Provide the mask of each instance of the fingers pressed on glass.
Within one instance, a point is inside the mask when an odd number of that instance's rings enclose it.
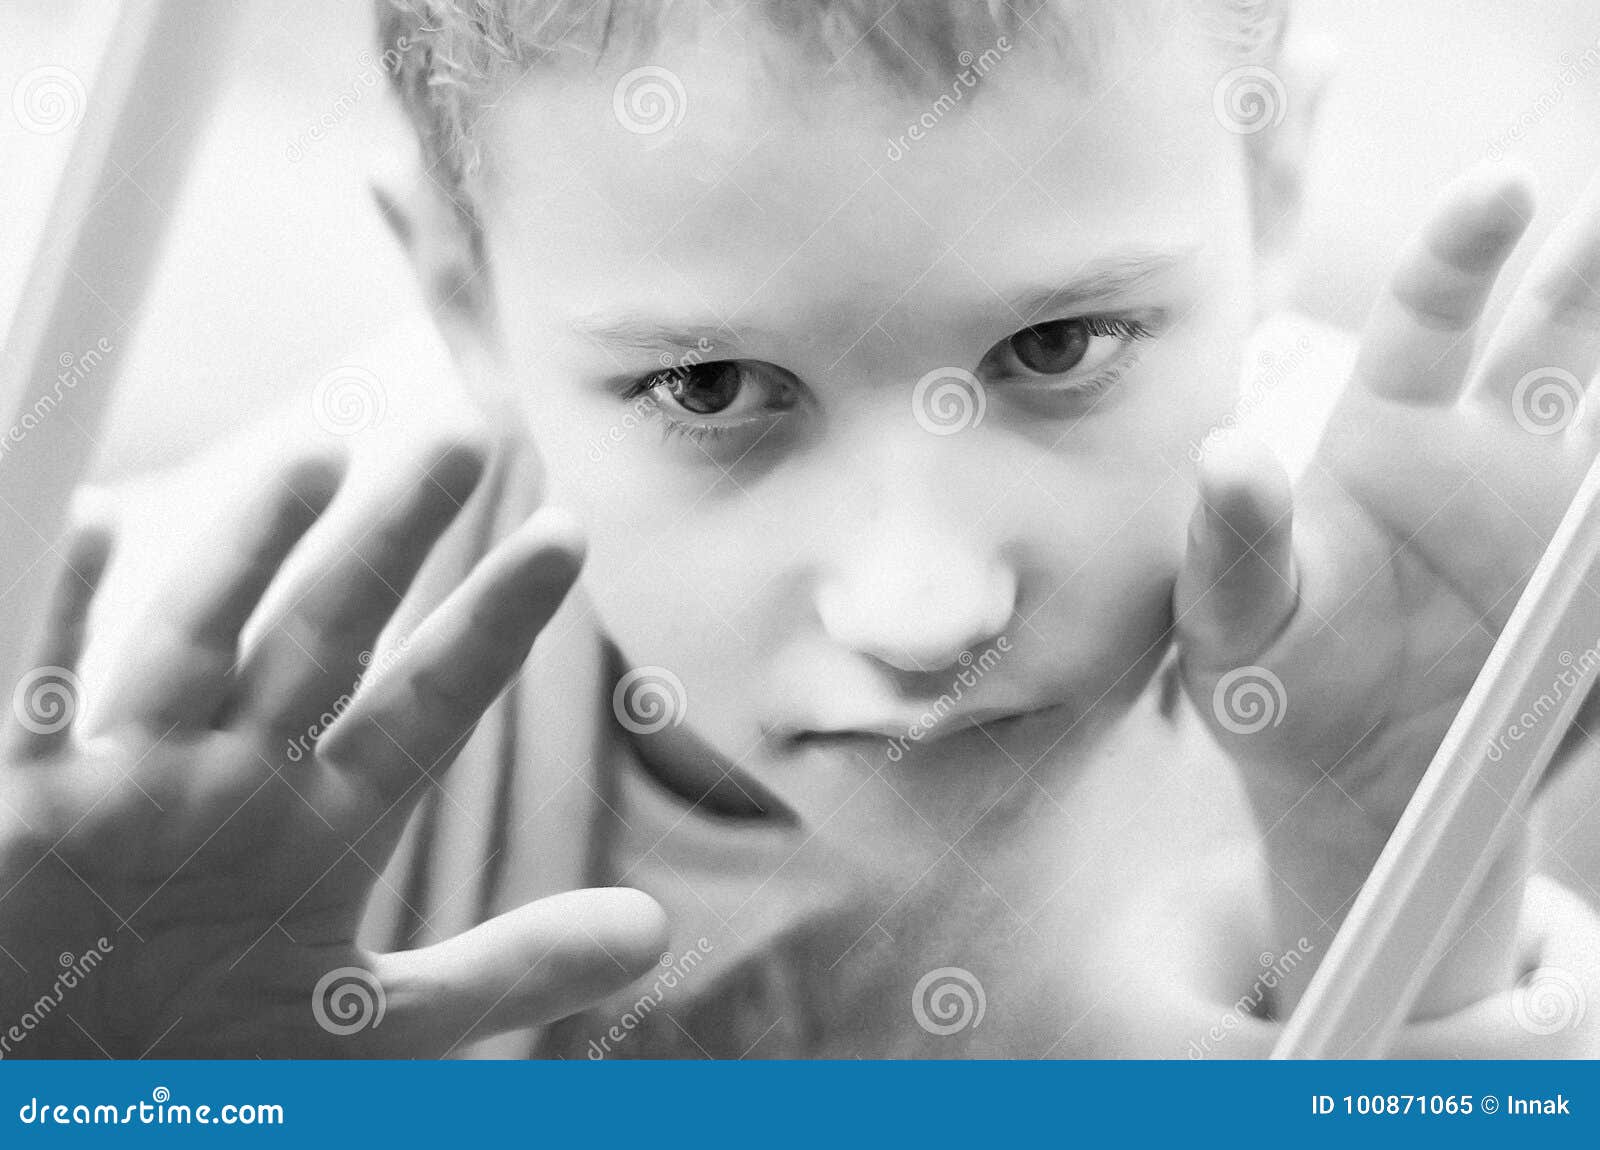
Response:
[[[1543,245],[1513,298],[1476,375],[1472,392],[1490,407],[1525,422],[1533,419],[1540,428],[1565,415],[1569,425],[1578,403],[1600,364],[1600,178],[1595,179]]]
[[[1282,630],[1297,604],[1293,567],[1292,485],[1281,464],[1265,446],[1236,436],[1224,438],[1206,457],[1200,471],[1200,502],[1191,519],[1188,554],[1177,588],[1178,625],[1189,643],[1201,647],[1200,656],[1207,661],[1227,662],[1259,654]]]
[[[361,693],[321,742],[319,750],[324,759],[372,778],[380,794],[392,795],[451,760],[468,733],[522,665],[534,640],[565,597],[582,563],[583,546],[580,531],[570,514],[546,509],[533,516],[478,564],[469,577],[411,636],[404,657]]]
[[[179,570],[142,620],[138,658],[128,660],[110,689],[110,707],[115,714],[139,718],[158,726],[208,722],[228,693],[238,656],[239,634],[289,554],[330,503],[344,474],[341,461],[319,456],[299,460],[289,465],[243,513],[235,512],[202,538],[188,564]]]
[[[1489,167],[1467,175],[1448,188],[1428,223],[1405,246],[1387,287],[1378,300],[1364,330],[1354,377],[1379,396],[1419,404],[1448,404],[1457,400],[1474,352],[1476,325],[1500,272],[1533,216],[1533,195],[1525,179],[1511,171]]]
[[[281,615],[265,628],[247,655],[239,676],[240,711],[258,721],[299,728],[325,711],[330,702],[349,691],[371,662],[371,650],[431,551],[472,492],[483,470],[482,451],[465,444],[444,446],[426,453],[399,481],[380,491],[356,521],[362,525],[360,537],[332,542],[332,561],[308,573],[303,587],[292,588]]]
[[[91,525],[72,534],[43,617],[43,632],[28,664],[13,687],[7,734],[8,752],[17,757],[43,757],[70,738],[74,717],[83,704],[81,684],[77,672],[84,644],[89,609],[111,553],[111,535],[106,529]]]
[[[425,1016],[418,1028],[443,1043],[442,1056],[462,1042],[517,1028],[535,1026],[574,1014],[634,981],[657,964],[668,943],[667,923],[659,904],[639,891],[623,888],[602,888],[567,892],[534,902],[498,917],[448,941],[425,948],[384,956],[380,963],[384,980],[409,991],[390,1000],[403,1000]]]

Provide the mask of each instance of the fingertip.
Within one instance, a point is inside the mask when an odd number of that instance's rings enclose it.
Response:
[[[565,560],[575,574],[585,559],[587,546],[586,536],[581,523],[575,514],[563,508],[546,507],[534,512],[520,530],[530,549],[546,556],[559,557]]]
[[[584,896],[584,926],[611,957],[626,970],[630,979],[638,977],[658,965],[669,944],[669,923],[665,911],[655,899],[641,891],[631,888],[595,888],[575,893]]]
[[[635,889],[591,888],[554,894],[493,918],[458,936],[424,948],[383,956],[386,984],[412,988],[406,995],[394,995],[396,1011],[406,1006],[428,1026],[458,1044],[465,1031],[484,1036],[515,1028],[542,1025],[594,1006],[670,960],[666,917],[657,901]]]
[[[1249,541],[1281,521],[1292,507],[1292,483],[1282,464],[1266,445],[1248,436],[1235,433],[1219,437],[1208,449],[1201,463],[1199,481],[1201,499],[1209,514],[1220,519]]]
[[[1225,665],[1265,649],[1293,612],[1296,595],[1293,571],[1293,488],[1285,468],[1264,444],[1236,433],[1218,440],[1202,459],[1199,480],[1200,504],[1191,520],[1188,554],[1175,589],[1178,627],[1190,659],[1207,666]]]
[[[97,583],[109,564],[115,544],[114,534],[109,524],[92,520],[73,527],[65,554],[66,564],[86,583],[92,586]]]
[[[1429,234],[1429,246],[1435,255],[1464,270],[1474,271],[1494,269],[1525,232],[1536,212],[1537,194],[1533,174],[1516,162],[1499,161],[1480,165],[1462,176],[1446,190],[1442,207]]]
[[[428,477],[458,501],[465,500],[475,488],[487,467],[488,451],[484,444],[470,437],[430,446],[424,455],[424,470]]]
[[[285,466],[280,476],[282,486],[293,500],[317,513],[326,508],[342,484],[348,465],[347,457],[340,451],[326,450],[298,456]]]
[[[1518,160],[1500,160],[1483,164],[1468,174],[1469,186],[1476,188],[1476,194],[1486,211],[1509,215],[1524,221],[1532,217],[1537,208],[1538,182],[1532,170]]]

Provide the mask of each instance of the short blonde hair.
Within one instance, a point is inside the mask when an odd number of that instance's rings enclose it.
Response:
[[[793,46],[834,64],[849,57],[855,67],[871,67],[903,87],[946,86],[961,53],[1029,28],[1062,47],[1086,48],[1094,30],[1137,7],[1161,21],[1188,20],[1233,63],[1260,62],[1276,53],[1287,0],[1117,0],[787,0],[376,0],[380,46],[395,64],[390,73],[420,140],[428,172],[455,196],[480,162],[473,129],[501,87],[528,68],[566,55],[599,64],[608,59],[648,52],[670,21],[725,24],[738,11],[757,16]]]

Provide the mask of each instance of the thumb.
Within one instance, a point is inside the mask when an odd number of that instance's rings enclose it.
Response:
[[[640,891],[623,888],[600,888],[567,892],[530,903],[434,946],[382,956],[378,963],[380,980],[388,991],[388,1008],[404,1027],[451,1043],[544,1024],[574,1014],[629,984],[656,965],[668,942],[666,916],[659,904]]]
[[[1201,665],[1226,666],[1254,658],[1266,650],[1291,618],[1297,599],[1292,549],[1292,488],[1286,471],[1265,445],[1235,433],[1214,442],[1199,466],[1199,501],[1190,523],[1187,554],[1174,591],[1177,628],[1186,658]]]

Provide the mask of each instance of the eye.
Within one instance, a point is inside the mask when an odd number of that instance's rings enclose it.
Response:
[[[1106,382],[1101,369],[1114,368],[1116,362],[1134,343],[1151,335],[1150,330],[1138,320],[1108,317],[1075,317],[1033,325],[1020,330],[990,350],[981,366],[988,376],[1002,378],[1072,377],[1076,386],[1089,387]]]
[[[1029,370],[1044,375],[1064,374],[1079,365],[1088,349],[1092,336],[1086,323],[1081,318],[1047,323],[1027,328],[1013,335],[1009,341],[1013,353],[1018,361]]]
[[[665,373],[653,389],[661,393],[660,398],[674,402],[686,412],[698,415],[721,415],[734,408],[746,390],[745,381],[739,365],[736,361],[723,361],[709,364],[688,366]]]
[[[655,401],[669,433],[676,431],[699,435],[723,432],[761,421],[794,407],[799,387],[787,374],[769,364],[754,361],[728,360],[682,365],[656,372],[631,382],[624,393],[625,400],[648,396]]]

